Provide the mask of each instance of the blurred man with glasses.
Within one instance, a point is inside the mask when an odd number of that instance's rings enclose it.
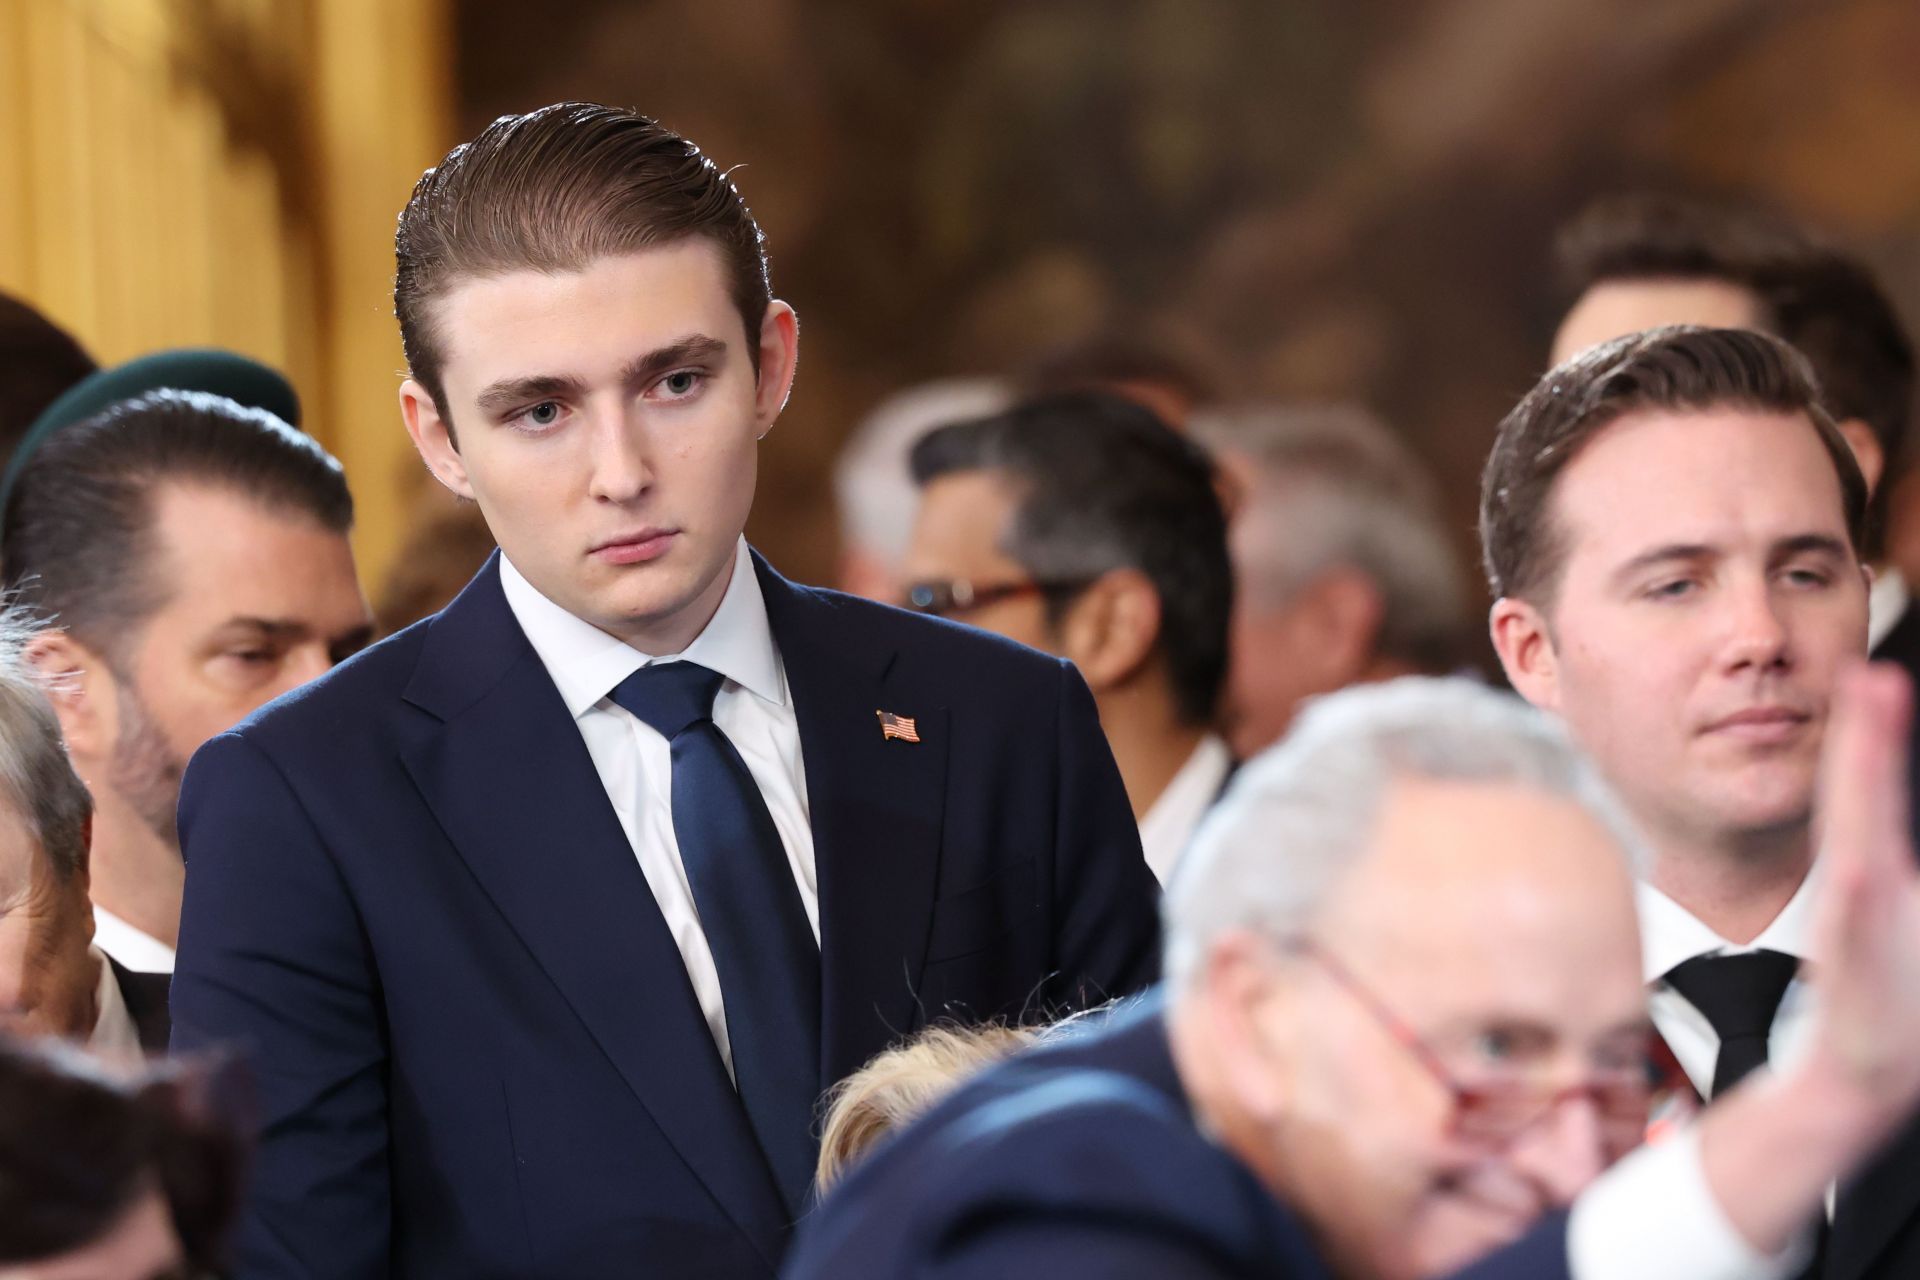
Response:
[[[1821,903],[1828,1002],[1794,1066],[1748,1083],[1671,1140],[1641,1148],[1652,1083],[1631,874],[1641,846],[1609,791],[1550,719],[1474,683],[1411,678],[1339,692],[1310,705],[1288,741],[1248,763],[1197,838],[1167,891],[1167,979],[1158,993],[988,1071],[872,1157],[804,1225],[786,1280],[852,1275],[1065,1280],[1415,1280],[1459,1274],[1482,1280],[1761,1280],[1796,1266],[1826,1182],[1863,1160],[1920,1095],[1920,983],[1920,886],[1904,824],[1904,733],[1912,695],[1900,674],[1856,671],[1837,701],[1826,802],[1835,892]]]
[[[1207,454],[1138,405],[1110,394],[1076,392],[1045,396],[996,415],[937,429],[916,444],[909,463],[923,496],[905,566],[908,607],[981,627],[1072,661],[1090,686],[1137,820],[1148,863],[1163,882],[1231,771],[1230,749],[1212,730],[1225,675],[1231,579],[1223,514]]]

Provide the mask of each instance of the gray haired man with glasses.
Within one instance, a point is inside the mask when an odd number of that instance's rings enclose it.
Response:
[[[1827,980],[1808,1052],[1778,1074],[1762,1073],[1666,1140],[1642,1146],[1653,1082],[1632,883],[1639,842],[1599,778],[1548,718],[1472,683],[1412,678],[1348,690],[1312,704],[1288,741],[1248,763],[1205,825],[1167,892],[1167,978],[1160,993],[981,1075],[856,1171],[805,1225],[787,1280],[859,1274],[966,1280],[1229,1280],[1415,1280],[1454,1275],[1484,1280],[1769,1280],[1798,1265],[1825,1185],[1863,1161],[1920,1098],[1920,880],[1906,835],[1904,771],[1912,692],[1899,672],[1852,670],[1835,702],[1825,792],[1831,880],[1819,907]]]

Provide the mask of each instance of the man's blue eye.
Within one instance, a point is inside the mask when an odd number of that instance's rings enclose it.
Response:
[[[537,404],[528,410],[525,415],[528,421],[540,426],[550,425],[558,419],[559,407],[556,403],[548,401]]]
[[[699,374],[692,371],[682,370],[670,374],[662,380],[662,386],[671,394],[678,396],[690,393],[697,384]]]

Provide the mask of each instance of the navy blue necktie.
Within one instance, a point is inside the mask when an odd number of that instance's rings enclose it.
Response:
[[[613,690],[612,700],[665,736],[671,744],[671,808],[673,827],[701,925],[719,975],[735,1082],[751,1124],[792,1214],[803,1211],[818,1155],[811,1122],[819,1091],[820,955],[784,847],[757,786],[734,746],[711,720],[712,703],[724,677],[695,663],[678,662],[642,667]]]

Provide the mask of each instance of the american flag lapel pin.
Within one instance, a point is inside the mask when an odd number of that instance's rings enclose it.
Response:
[[[886,711],[875,710],[884,740],[897,740],[910,743],[919,743],[921,739],[917,731],[915,719]]]

